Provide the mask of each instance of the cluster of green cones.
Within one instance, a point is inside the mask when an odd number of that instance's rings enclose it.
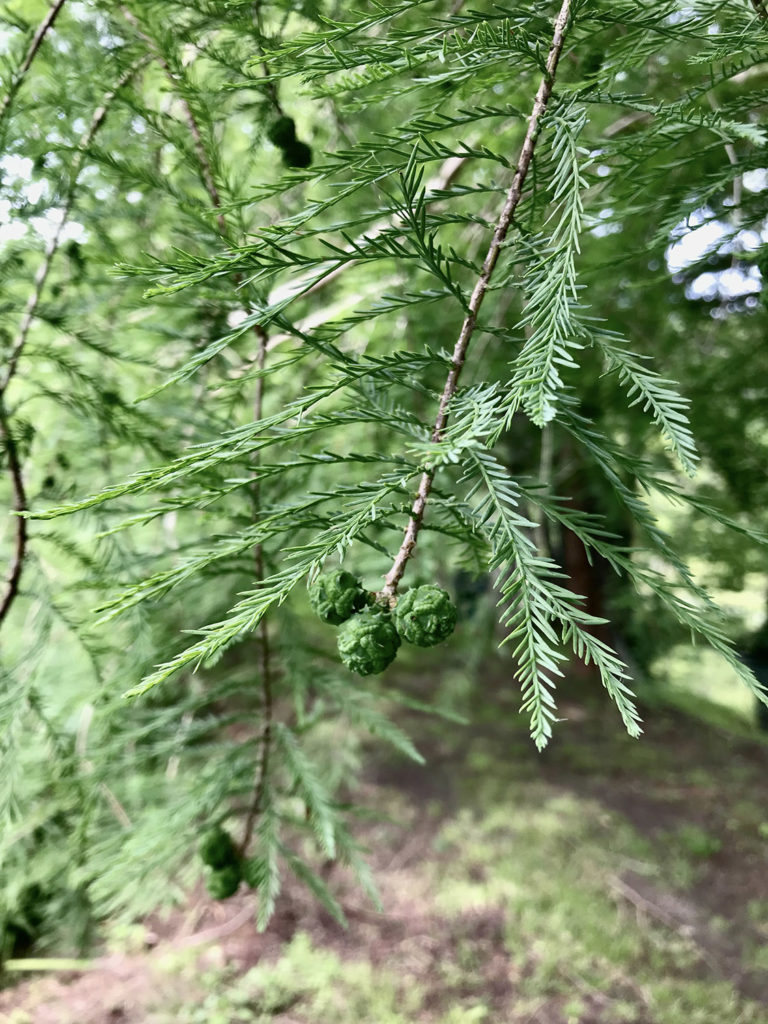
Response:
[[[230,834],[219,825],[206,830],[201,839],[199,849],[200,856],[205,866],[205,882],[207,890],[214,899],[221,900],[229,898],[238,890],[241,881],[245,881],[249,888],[257,889],[265,868],[262,859],[258,857],[247,858],[240,855]]]
[[[296,135],[296,127],[293,119],[283,115],[276,119],[267,132],[267,139],[282,151],[283,161],[288,167],[305,168],[311,164],[312,158],[312,151],[310,146],[298,139]]]
[[[339,626],[337,645],[342,662],[351,670],[362,676],[380,673],[392,663],[403,640],[420,647],[430,647],[445,640],[454,631],[458,612],[448,593],[436,584],[427,584],[408,590],[398,601],[394,609],[376,599],[375,595],[365,591],[360,580],[347,571],[337,570],[319,576],[309,589],[311,607],[324,622]]]

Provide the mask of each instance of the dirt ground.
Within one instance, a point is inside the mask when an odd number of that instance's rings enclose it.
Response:
[[[564,719],[549,750],[538,755],[525,737],[524,723],[514,714],[477,712],[477,722],[464,728],[407,716],[404,720],[429,760],[426,768],[372,754],[361,803],[396,812],[359,828],[386,911],[372,909],[341,868],[330,869],[328,880],[350,921],[345,931],[296,884],[287,884],[267,933],[254,931],[254,896],[244,892],[223,903],[213,903],[201,892],[192,893],[187,907],[166,918],[144,922],[139,946],[98,956],[87,971],[27,976],[0,994],[1,1024],[134,1024],[165,1021],[227,1023],[226,1013],[195,1016],[184,1001],[207,973],[239,977],[256,965],[278,961],[299,934],[315,949],[332,952],[342,965],[364,961],[370,970],[405,979],[419,997],[410,1011],[395,1008],[380,1020],[527,1022],[542,1024],[734,1024],[768,1019],[768,747],[759,737],[741,737],[667,709],[648,713],[644,738],[635,742],[620,734],[611,708],[576,701],[561,708]],[[293,1024],[334,1024],[300,988],[283,999],[232,1021],[271,1021]],[[638,936],[636,947],[615,956],[573,923],[584,907],[601,906],[594,929]],[[564,882],[537,882],[538,859],[534,842],[551,843],[550,834],[562,825],[555,849]],[[525,884],[512,891],[507,851],[526,842]],[[569,839],[568,815],[586,823],[584,835]],[[576,909],[557,920],[559,894]],[[666,975],[664,992],[642,979]],[[580,952],[569,954],[570,935]],[[544,845],[540,860],[554,855]]]

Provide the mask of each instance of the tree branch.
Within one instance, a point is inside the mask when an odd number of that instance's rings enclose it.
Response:
[[[0,123],[3,121],[12,101],[44,40],[47,33],[52,27],[66,0],[56,0],[35,32],[24,59],[6,94],[0,104]]]
[[[478,315],[515,212],[521,200],[523,187],[535,149],[541,122],[551,96],[556,71],[562,51],[573,0],[563,0],[555,25],[545,73],[539,85],[514,177],[510,187],[479,277],[471,296],[468,311],[455,346],[432,433],[433,442],[441,441],[448,417],[449,405],[457,390],[459,377],[465,362],[468,348],[476,327]],[[428,498],[432,487],[434,472],[427,470],[422,475],[401,546],[387,575],[380,596],[392,603],[405,570],[406,565],[414,550],[421,527]]]
[[[269,293],[268,304],[274,305],[294,295],[306,298],[323,289],[347,271],[353,263],[343,262],[315,280],[315,272],[300,275],[287,284],[276,287]],[[448,189],[458,176],[469,158],[464,156],[446,158],[435,176],[426,184],[427,201],[432,201],[428,193]],[[346,249],[350,255],[354,254],[357,246],[377,238],[382,232],[398,223],[399,216],[381,218],[354,240],[354,246]],[[288,339],[293,335],[286,334],[273,337],[270,342],[270,349],[280,341]]]
[[[14,498],[13,508],[20,513],[27,510],[27,501],[18,451],[15,440],[12,434],[4,401],[0,396],[0,440],[5,452]],[[5,584],[5,589],[0,604],[0,627],[7,616],[18,593],[26,553],[28,530],[26,518],[20,515],[16,517],[16,536],[11,565]]]
[[[266,618],[262,617],[259,624],[259,642],[263,713],[263,722],[260,737],[260,756],[257,764],[253,796],[247,814],[239,851],[244,854],[250,841],[254,826],[261,809],[268,775],[272,741],[273,701],[269,631]],[[201,177],[213,207],[217,212],[217,221],[222,238],[230,239],[229,227],[221,208],[222,204],[197,120],[187,99],[182,94],[176,93],[184,111],[200,167]],[[147,45],[173,85],[177,83],[171,68],[153,39],[144,32],[135,16],[125,7],[121,7],[124,17]],[[256,363],[260,371],[264,369],[268,344],[268,335],[262,326],[257,324],[253,329],[258,339]],[[258,376],[254,398],[254,419],[257,423],[262,417],[264,386],[263,376]],[[255,575],[259,585],[265,577],[263,548],[259,543],[254,550]],[[258,476],[253,487],[254,510],[257,514],[260,506],[260,483]],[[276,105],[280,110],[274,85],[270,83]],[[269,73],[265,63],[265,73]]]
[[[17,333],[11,345],[6,371],[0,382],[0,399],[2,399],[15,373],[27,339],[54,257],[59,246],[64,229],[72,210],[79,176],[84,161],[93,139],[101,127],[111,104],[119,92],[149,59],[145,57],[127,68],[112,90],[106,94],[101,105],[95,111],[89,126],[80,139],[70,172],[70,183],[63,203],[61,219],[47,245],[43,260],[35,276],[34,287],[25,307]]]
[[[182,108],[193,142],[200,169],[202,182],[210,198],[213,207],[218,211],[217,221],[221,234],[226,237],[228,232],[226,221],[221,211],[222,204],[213,172],[196,118],[185,96],[177,91],[177,96]],[[174,86],[177,83],[171,68],[155,42],[142,28],[136,16],[123,5],[120,11],[139,37],[146,43]]]
[[[270,640],[267,620],[264,615],[259,622],[259,639],[263,721],[260,737],[260,756],[257,766],[252,799],[248,809],[240,846],[240,853],[245,855],[257,818],[261,811],[268,776],[272,742],[273,704]],[[268,336],[262,327],[256,326],[259,343],[256,362],[259,371],[263,371],[266,360]],[[263,410],[264,380],[260,375],[257,379],[254,401],[254,419],[257,423],[262,418]],[[254,550],[255,566],[257,580],[261,583],[265,577],[263,548],[260,542]],[[260,510],[260,481],[258,476],[254,483],[253,494],[255,510]]]
[[[14,510],[21,514],[28,510],[21,465],[10,425],[5,393],[16,372],[56,252],[66,223],[73,206],[77,182],[86,154],[95,135],[103,123],[110,105],[119,91],[147,60],[143,59],[126,70],[112,90],[106,94],[100,107],[95,111],[89,127],[81,138],[71,169],[69,186],[63,207],[61,220],[48,243],[43,260],[36,274],[33,290],[24,309],[17,333],[12,343],[5,373],[0,384],[0,442],[4,448],[14,496]],[[26,553],[28,532],[26,518],[20,514],[17,518],[15,547],[10,570],[0,604],[0,627],[6,617],[18,593]]]
[[[733,184],[732,196],[734,208],[734,218],[738,223],[740,220],[740,211],[743,193],[743,177],[741,173],[734,175]],[[739,162],[735,147],[731,142],[724,142],[724,149],[729,162],[734,167],[738,167]],[[720,111],[720,106],[711,94],[707,92],[707,99],[712,110],[716,112]],[[735,266],[738,261],[738,255],[735,251],[732,257],[731,265]]]

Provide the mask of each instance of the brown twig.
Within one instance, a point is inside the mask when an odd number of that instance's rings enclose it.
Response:
[[[15,373],[27,339],[55,255],[57,251],[74,202],[79,175],[91,143],[104,122],[108,109],[118,93],[149,59],[145,57],[127,68],[111,91],[106,94],[99,108],[94,112],[90,125],[80,138],[70,172],[70,182],[62,207],[61,219],[47,245],[43,260],[36,274],[33,290],[26,304],[17,333],[12,343],[5,374],[0,382],[0,399],[4,396],[6,390]]]
[[[237,931],[253,918],[253,906],[249,903],[229,920],[219,925],[216,925],[185,937],[172,943],[172,949],[182,949],[191,948],[204,943],[219,941],[223,938]]]
[[[610,125],[605,128],[602,133],[604,137],[611,138],[622,133],[627,130],[646,123],[651,120],[651,114],[643,111],[633,111],[623,115]]]
[[[732,195],[734,210],[734,218],[737,223],[740,221],[740,211],[743,193],[743,178],[742,174],[738,173],[734,176],[733,183]],[[735,168],[739,166],[739,160],[734,145],[729,142],[724,142],[724,149],[729,162]],[[713,111],[717,113],[720,109],[719,105],[712,95],[708,92],[707,97],[710,106]],[[738,263],[738,253],[734,251],[732,258],[731,265],[734,266]]]
[[[260,754],[253,789],[253,796],[246,815],[240,847],[241,855],[246,852],[257,819],[262,809],[269,769],[272,742],[273,702],[271,653],[267,619],[263,616],[259,623],[259,639],[263,721],[260,736]],[[259,340],[256,363],[258,371],[263,371],[266,361],[268,337],[263,328],[257,325],[256,330]],[[260,375],[257,379],[254,400],[254,419],[257,423],[262,418],[263,408],[264,380]],[[254,549],[256,577],[260,584],[265,577],[263,549],[260,542]],[[260,506],[260,481],[257,475],[252,494],[257,513]]]
[[[514,177],[510,187],[479,277],[471,296],[468,310],[455,346],[432,433],[432,442],[441,442],[447,422],[450,403],[456,392],[459,378],[466,359],[468,347],[476,328],[478,315],[515,212],[523,194],[523,186],[533,157],[542,117],[545,112],[552,92],[556,70],[563,48],[566,30],[571,12],[572,0],[563,0],[555,25],[545,73],[539,85]],[[394,599],[408,560],[412,556],[423,521],[424,513],[433,482],[434,470],[426,470],[422,475],[401,545],[379,596],[391,603]]]
[[[758,17],[762,20],[768,19],[768,13],[765,7],[764,0],[751,0],[752,5]]]
[[[18,450],[10,428],[4,400],[0,396],[0,440],[4,448],[14,495],[14,510],[20,513],[25,512],[28,507]],[[22,515],[16,517],[16,537],[10,570],[6,580],[4,593],[0,602],[0,627],[5,619],[18,593],[26,552],[28,531],[26,518]]]
[[[143,59],[126,70],[112,90],[106,94],[100,107],[95,111],[89,127],[80,139],[70,174],[70,183],[63,207],[61,219],[47,245],[43,260],[36,274],[33,290],[27,302],[15,337],[12,343],[5,372],[0,383],[0,441],[4,449],[14,495],[14,509],[17,513],[15,549],[3,596],[0,600],[0,627],[6,617],[18,593],[27,547],[28,532],[26,519],[23,515],[28,509],[21,464],[10,424],[10,419],[5,398],[6,391],[16,372],[57,249],[74,202],[78,177],[86,155],[95,135],[103,123],[110,105],[120,89],[129,81],[147,60]]]
[[[47,33],[52,27],[66,0],[55,0],[35,32],[23,61],[6,94],[0,104],[0,122],[3,121],[12,101],[44,40]]]
[[[260,753],[254,785],[254,794],[247,813],[240,849],[243,854],[249,843],[256,819],[261,810],[268,773],[272,739],[273,704],[270,641],[267,621],[263,616],[259,624],[259,641],[263,702],[263,722],[260,738]],[[230,237],[230,231],[221,207],[221,200],[196,118],[189,103],[183,95],[179,95],[200,167],[201,177],[212,204],[217,211],[217,221],[221,235],[226,239]],[[155,58],[175,86],[176,81],[170,66],[152,38],[146,34],[131,11],[122,6],[122,14],[152,51]],[[268,335],[262,326],[257,324],[253,327],[258,340],[256,363],[259,371],[263,371],[267,355]],[[259,421],[262,417],[264,386],[263,376],[258,376],[254,398],[254,420]],[[254,550],[255,576],[259,585],[265,576],[262,544],[257,544]],[[260,504],[260,483],[258,475],[253,486],[254,510],[258,511]],[[268,87],[275,96],[275,102],[279,110],[274,83],[268,83]],[[264,64],[265,74],[270,72]]]

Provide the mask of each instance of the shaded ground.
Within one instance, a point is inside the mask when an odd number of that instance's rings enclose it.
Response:
[[[302,891],[288,884],[270,931],[261,937],[253,932],[253,897],[246,894],[216,905],[198,894],[185,912],[120,937],[119,951],[101,959],[88,972],[32,980],[0,995],[1,1024],[255,1024],[439,1024],[752,1024],[768,1022],[768,746],[670,710],[649,712],[645,737],[637,743],[620,734],[611,708],[564,699],[563,722],[545,755],[535,754],[500,667],[487,683],[499,696],[495,707],[479,709],[468,728],[415,717],[406,721],[429,760],[427,769],[384,759],[372,762],[361,802],[382,812],[383,819],[360,827],[386,910],[377,914],[338,868],[329,878],[351,923],[345,932]]]

